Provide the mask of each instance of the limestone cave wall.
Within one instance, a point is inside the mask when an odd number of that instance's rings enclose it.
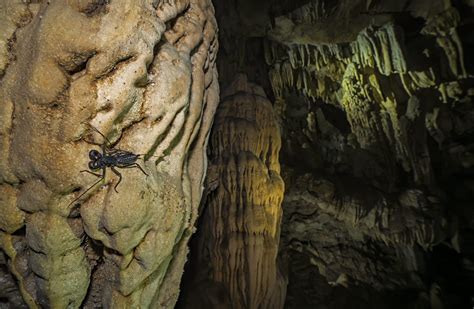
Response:
[[[13,1],[5,0],[0,3],[0,226],[0,306],[40,308],[173,308],[178,296],[181,276],[187,253],[187,243],[194,228],[207,163],[206,146],[219,95],[215,63],[218,47],[213,5],[207,0],[153,1]],[[88,154],[92,148],[111,157],[122,154],[117,149],[141,155],[137,162],[143,168],[118,169],[121,176],[112,169],[120,162],[109,161],[102,182],[89,173],[81,173],[97,155]]]

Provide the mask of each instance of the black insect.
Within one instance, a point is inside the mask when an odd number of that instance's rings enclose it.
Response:
[[[118,194],[117,188],[122,179],[122,174],[115,168],[138,168],[144,175],[149,176],[137,162],[140,155],[128,151],[112,148],[110,141],[97,129],[91,125],[89,126],[104,138],[105,142],[100,144],[102,153],[94,149],[89,151],[89,156],[90,160],[88,164],[89,170],[82,170],[79,172],[85,172],[100,178],[96,182],[69,204],[71,204],[75,202],[105,178],[107,166],[119,177],[119,181],[114,185],[114,189]],[[91,171],[102,169],[101,175]]]

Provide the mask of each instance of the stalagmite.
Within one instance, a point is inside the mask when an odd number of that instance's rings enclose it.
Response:
[[[277,261],[277,257],[280,234],[280,224],[282,213],[281,204],[283,197],[284,185],[280,175],[279,155],[280,145],[280,135],[271,104],[260,87],[249,82],[244,75],[239,75],[223,94],[223,98],[216,115],[216,121],[210,141],[210,155],[212,174],[218,177],[216,188],[208,196],[201,219],[203,223],[197,235],[196,265],[201,275],[194,279],[190,289],[201,291],[192,297],[185,297],[188,302],[187,308],[210,308],[211,301],[206,299],[213,296],[211,287],[220,286],[221,295],[226,295],[227,302],[214,303],[214,308],[226,308],[225,303],[230,304],[230,308],[283,308],[286,282],[280,273]]]

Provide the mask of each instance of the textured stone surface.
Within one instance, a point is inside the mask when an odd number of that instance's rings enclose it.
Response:
[[[333,160],[336,165],[344,165],[349,158],[340,158],[346,153],[353,153],[352,149],[343,149],[348,146],[368,157],[386,171],[378,175],[380,168],[374,167],[374,174],[366,170],[364,176],[355,171],[356,175],[375,178],[380,176],[391,178],[387,183],[378,185],[389,189],[397,181],[398,165],[402,166],[404,172],[411,173],[416,184],[433,188],[436,184],[429,147],[430,138],[435,140],[441,149],[456,143],[456,135],[463,134],[455,131],[455,123],[463,123],[467,120],[457,118],[457,113],[466,108],[470,101],[469,92],[471,81],[466,72],[464,53],[457,28],[460,22],[459,11],[449,3],[434,2],[423,11],[413,2],[408,1],[400,7],[391,7],[390,2],[377,4],[368,1],[366,14],[375,17],[351,38],[341,37],[299,37],[297,30],[284,28],[285,21],[277,19],[275,29],[268,35],[274,40],[267,45],[266,58],[271,67],[270,73],[274,94],[283,101],[294,90],[315,103],[309,106],[305,136],[314,144],[320,145],[327,154],[326,161]],[[327,22],[348,11],[349,7],[342,1],[336,7],[323,9],[315,4],[324,4],[324,1],[314,1],[284,17],[297,26]],[[324,141],[320,134],[328,134],[329,130],[318,126],[331,111],[319,103],[328,103],[342,111],[350,126],[350,134],[341,131],[341,119],[330,130],[339,135],[337,145],[322,145]],[[317,31],[331,30],[325,23]],[[404,6],[408,11],[401,12]],[[448,95],[447,84],[451,89]],[[283,117],[293,118],[288,114]],[[358,1],[360,5],[366,1]]]
[[[82,304],[86,307],[142,307],[173,308],[179,291],[179,284],[187,252],[187,244],[197,213],[206,166],[205,146],[218,100],[218,88],[215,61],[217,50],[216,26],[212,2],[205,0],[177,1],[44,1],[39,3],[21,4],[17,1],[3,1],[0,22],[2,29],[0,51],[1,152],[0,167],[0,248],[6,253],[10,272],[16,279],[24,300],[30,307],[77,308]],[[87,168],[89,150],[105,142],[89,125],[101,131],[115,147],[143,155],[139,162],[147,172],[147,177],[137,169],[122,169],[123,179],[116,194],[113,188],[119,178],[108,170],[107,178],[74,203],[70,203],[97,180],[93,175],[78,172]],[[23,227],[27,233],[18,233]]]
[[[425,197],[421,191],[409,190],[397,196],[388,196],[367,186],[354,183],[340,183],[336,185],[324,179],[315,179],[310,173],[297,178],[285,195],[285,214],[282,228],[286,247],[309,256],[310,262],[330,284],[346,286],[366,284],[377,290],[388,290],[403,286],[407,288],[422,288],[423,284],[419,274],[425,266],[420,258],[422,252],[421,248],[428,248],[440,242],[445,236],[443,232],[446,228],[441,221],[441,208],[432,197]]]
[[[284,303],[286,281],[280,272],[277,260],[280,234],[280,224],[282,213],[281,204],[283,197],[284,185],[280,176],[279,153],[281,143],[279,130],[272,108],[261,87],[248,82],[246,75],[239,75],[236,79],[222,95],[223,99],[219,106],[210,141],[210,163],[208,179],[208,188],[213,187],[209,193],[201,215],[199,229],[195,240],[196,244],[193,263],[197,273],[188,287],[189,291],[182,296],[186,308],[282,308]]]

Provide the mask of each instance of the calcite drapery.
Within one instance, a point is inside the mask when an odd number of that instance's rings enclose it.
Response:
[[[427,249],[440,242],[445,236],[447,227],[442,215],[442,206],[434,196],[426,196],[421,190],[411,189],[401,193],[397,196],[385,194],[366,185],[353,182],[335,183],[323,178],[317,178],[308,173],[296,178],[286,193],[284,202],[285,210],[283,225],[284,242],[286,246],[310,256],[312,264],[318,267],[320,274],[332,283],[336,283],[340,276],[353,281],[366,284],[376,289],[392,289],[398,286],[413,287],[421,285],[421,280],[416,273],[422,268],[413,257],[420,252],[420,247]],[[345,256],[351,256],[350,261],[346,260]]]
[[[440,146],[448,140],[452,126],[452,116],[445,112],[446,104],[462,100],[467,102],[469,77],[466,71],[463,47],[459,33],[460,17],[458,10],[450,1],[389,1],[377,3],[370,1],[340,1],[332,4],[323,0],[313,0],[289,14],[276,18],[274,27],[269,30],[265,50],[266,60],[270,67],[269,74],[273,90],[280,102],[292,92],[302,93],[309,101],[328,103],[343,111],[351,128],[350,145],[365,152],[386,169],[382,177],[396,179],[397,163],[406,171],[412,173],[415,184],[436,187],[428,144],[430,138],[435,139]],[[380,173],[356,176],[380,177]],[[390,191],[393,184],[387,181],[387,187]],[[310,140],[318,138],[309,133]],[[334,32],[334,28],[346,30]],[[338,152],[342,149],[329,149]],[[463,88],[460,83],[466,84]]]
[[[218,87],[215,60],[217,50],[216,25],[212,3],[207,0],[148,1],[45,1],[38,3],[2,2],[1,24],[8,26],[0,38],[1,161],[0,166],[0,247],[8,257],[11,273],[17,278],[24,301],[31,307],[76,308],[80,306],[172,308],[177,298],[179,283],[187,251],[187,244],[197,213],[206,166],[205,146],[218,100]],[[136,169],[123,170],[123,180],[116,193],[112,188],[118,180],[113,173],[76,203],[70,202],[96,180],[92,175],[78,173],[87,167],[89,149],[99,148],[90,143],[104,143],[103,139],[91,130],[88,124],[97,128],[118,148],[145,155],[141,162],[148,174],[147,178]]]

